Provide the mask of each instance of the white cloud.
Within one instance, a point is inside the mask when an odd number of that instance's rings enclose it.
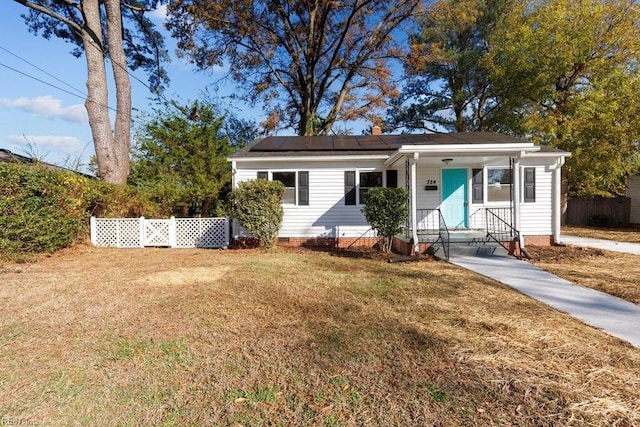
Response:
[[[156,9],[155,9],[149,13],[149,16],[153,18],[157,19],[161,21],[165,21],[167,17],[167,5],[165,4],[159,4]]]
[[[74,161],[78,159],[82,162],[86,163],[93,150],[88,143],[74,136],[47,135],[28,135],[9,135],[4,138],[10,144],[7,148],[15,153],[35,158],[47,162],[60,165],[67,166],[69,161]]]
[[[19,109],[19,110],[49,118],[53,118],[57,117],[65,121],[79,123],[88,123],[86,110],[82,104],[76,104],[63,108],[61,100],[52,97],[48,95],[31,98],[22,97],[15,99],[0,98],[0,106]]]
[[[26,144],[27,142],[39,145],[46,145],[50,147],[71,147],[76,148],[83,144],[78,138],[71,136],[38,135],[10,135],[6,138],[11,142],[20,144],[22,143]]]

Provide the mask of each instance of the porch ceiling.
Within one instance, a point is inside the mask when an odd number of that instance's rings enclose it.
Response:
[[[418,162],[419,165],[450,167],[473,165],[503,165],[508,162],[509,155],[488,155],[466,156],[448,156],[440,154],[436,156],[430,156],[420,155]],[[446,162],[443,160],[449,160]]]

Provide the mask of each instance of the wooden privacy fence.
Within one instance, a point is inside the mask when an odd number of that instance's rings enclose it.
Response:
[[[91,217],[91,241],[93,245],[103,247],[131,248],[148,247],[197,248],[226,248],[229,244],[229,218],[178,218],[172,217],[168,219],[124,218],[99,218]]]
[[[630,221],[631,199],[627,197],[606,198],[602,197],[594,198],[580,198],[568,199],[567,203],[566,220],[566,224],[571,225],[582,225],[608,227],[627,227]]]

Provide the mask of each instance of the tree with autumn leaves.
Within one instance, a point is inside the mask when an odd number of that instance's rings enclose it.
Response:
[[[624,178],[640,168],[640,37],[640,6],[632,0],[590,0],[578,2],[567,0],[528,1],[498,0],[439,0],[428,7],[417,32],[410,36],[410,50],[405,66],[407,83],[389,111],[386,128],[438,131],[462,131],[491,130],[521,136],[537,143],[571,151],[565,170],[570,196],[612,195],[624,193]]]
[[[268,131],[283,128],[293,128],[300,135],[328,134],[337,121],[365,118],[375,120],[376,112],[396,90],[393,80],[392,61],[403,57],[402,30],[419,11],[421,0],[275,0],[265,1],[243,0],[176,0],[169,6],[170,14],[169,28],[178,42],[179,52],[203,69],[225,64],[229,66],[231,76],[243,90],[242,99],[253,101],[262,99],[269,117],[264,124]]]
[[[495,29],[498,18],[508,11],[510,0],[446,0],[432,3],[418,19],[418,27],[409,37],[408,53],[404,63],[405,85],[399,96],[392,100],[385,125],[388,130],[404,129],[411,131],[434,132],[462,132],[486,130],[492,128],[500,111],[486,67],[482,60],[489,51],[488,38]]]
[[[496,97],[510,114],[501,121],[504,127],[535,142],[572,152],[564,169],[570,194],[576,196],[625,194],[624,177],[638,170],[640,143],[640,31],[640,5],[632,0],[588,0],[577,2],[570,0],[550,0],[514,5],[512,12],[503,16],[488,42],[491,49],[483,61],[489,71]]]
[[[326,0],[176,0],[170,3],[168,28],[178,41],[179,53],[204,70],[224,64],[239,87],[236,97],[253,103],[263,101],[268,118],[263,124],[268,132],[289,127],[301,135],[328,134],[339,122],[360,119],[380,123],[380,109],[389,108],[384,129],[419,131],[460,131],[491,130],[508,133],[573,152],[565,168],[571,195],[606,195],[622,193],[624,176],[639,170],[638,145],[640,138],[640,37],[639,5],[633,0],[542,0],[441,0],[427,3],[419,0]],[[32,9],[26,20],[34,32],[65,38],[77,44],[87,57],[88,67],[97,67],[88,80],[89,92],[87,103],[102,178],[120,182],[128,169],[128,152],[130,92],[124,73],[126,58],[140,60],[142,65],[153,65],[153,43],[163,53],[161,41],[154,32],[151,44],[132,43],[134,37],[152,30],[141,14],[159,1],[129,2],[114,0],[68,0],[57,2],[14,0]],[[106,107],[104,59],[110,58],[118,82],[115,128],[111,130]],[[406,85],[399,87],[394,60],[404,63]],[[115,158],[118,170],[108,166]]]

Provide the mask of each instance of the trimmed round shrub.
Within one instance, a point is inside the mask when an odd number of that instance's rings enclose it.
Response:
[[[239,222],[241,226],[259,240],[260,244],[268,248],[272,247],[277,236],[282,223],[284,212],[281,204],[285,191],[284,185],[279,181],[270,181],[263,179],[239,182],[238,187],[233,190],[231,210],[233,218]]]

